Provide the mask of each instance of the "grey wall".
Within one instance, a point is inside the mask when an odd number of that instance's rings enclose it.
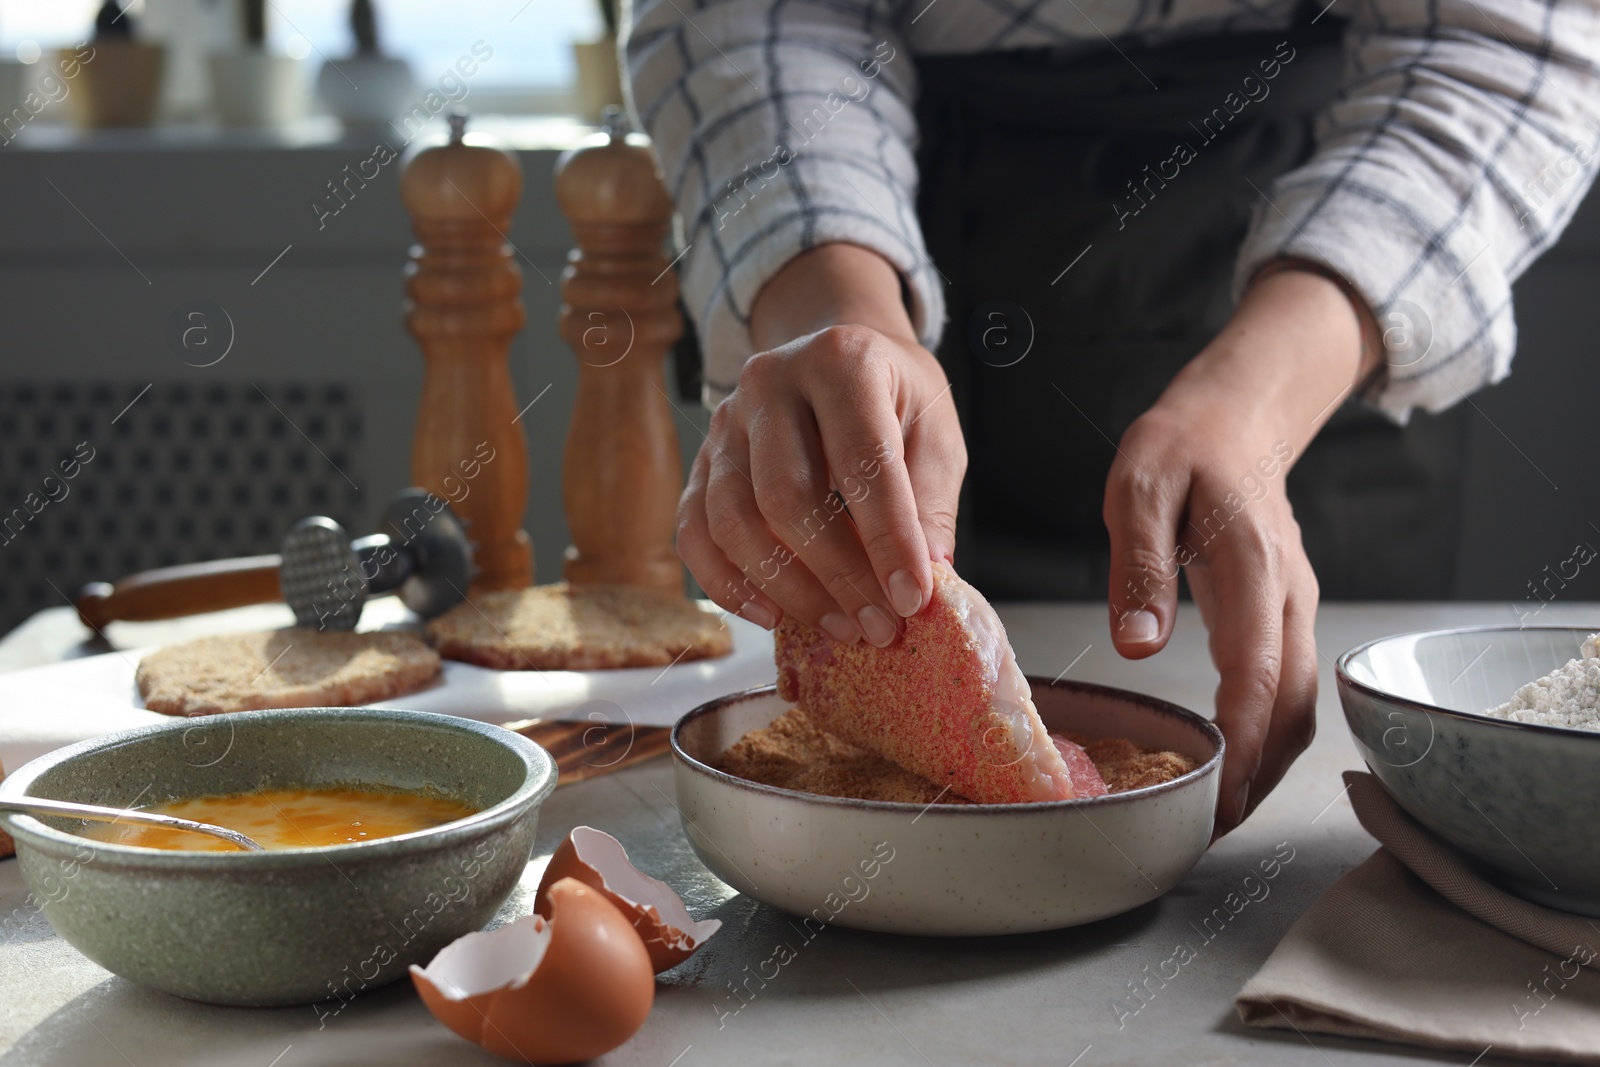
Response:
[[[365,410],[363,446],[350,474],[364,490],[346,521],[365,531],[388,494],[408,481],[409,443],[422,369],[418,349],[400,325],[401,273],[410,236],[391,165],[320,231],[308,204],[342,168],[371,154],[364,143],[303,147],[150,145],[137,139],[112,138],[86,146],[0,150],[0,381],[112,381],[132,395],[145,383],[256,382],[269,392],[287,382],[353,382]],[[1600,511],[1592,498],[1593,470],[1600,443],[1593,407],[1600,390],[1600,367],[1588,355],[1600,321],[1600,207],[1592,198],[1559,248],[1531,270],[1516,289],[1523,344],[1512,379],[1477,396],[1470,445],[1471,482],[1457,588],[1462,597],[1523,601],[1527,584],[1552,574],[1582,540],[1600,547]],[[558,576],[566,536],[560,502],[560,459],[575,380],[573,355],[556,334],[557,280],[570,238],[551,193],[552,150],[519,152],[527,188],[510,237],[522,255],[528,325],[512,346],[512,367],[521,404],[551,388],[523,420],[532,469],[527,520],[542,581]],[[235,347],[220,364],[202,369],[186,366],[166,342],[167,318],[192,298],[209,298],[227,309],[236,326]],[[1590,565],[1567,588],[1547,587],[1564,598],[1600,599],[1600,566]],[[685,402],[679,428],[686,455],[700,442],[699,409]],[[290,244],[289,252],[257,282],[251,281]],[[112,575],[66,575],[67,583]],[[0,450],[26,443],[0,440]]]
[[[1510,379],[1475,395],[1468,459],[1470,475],[1457,577],[1457,596],[1472,599],[1507,599],[1529,612],[1538,609],[1527,584],[1540,584],[1540,598],[1600,600],[1600,556],[1583,567],[1567,563],[1580,543],[1600,550],[1600,360],[1596,359],[1596,338],[1600,336],[1600,198],[1590,194],[1560,242],[1519,280],[1514,291],[1520,345]],[[1574,574],[1578,576],[1564,585],[1557,573]]]

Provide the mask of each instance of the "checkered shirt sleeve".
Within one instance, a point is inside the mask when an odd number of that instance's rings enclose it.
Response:
[[[750,306],[763,285],[797,253],[821,244],[845,240],[877,251],[897,268],[912,292],[913,320],[923,341],[935,344],[945,315],[940,282],[926,254],[915,213],[916,166],[913,158],[915,73],[906,44],[886,21],[887,5],[878,0],[706,0],[639,0],[625,47],[631,72],[633,105],[657,146],[668,187],[679,205],[687,251],[680,265],[684,300],[696,321],[705,357],[707,402],[712,402],[734,389],[742,363],[754,352],[749,327]]]
[[[1510,284],[1560,234],[1593,180],[1600,141],[1600,11],[1595,3],[1534,0],[1362,0],[1345,31],[1345,78],[1340,93],[1318,118],[1315,156],[1265,189],[1238,262],[1234,288],[1240,293],[1260,264],[1278,255],[1312,259],[1340,273],[1366,299],[1384,332],[1387,365],[1365,398],[1400,423],[1416,408],[1439,411],[1508,374],[1516,342]]]
[[[1508,373],[1516,342],[1509,285],[1558,236],[1593,180],[1600,133],[1600,0],[1334,0],[1349,6],[1344,81],[1334,101],[1318,118],[1315,156],[1265,189],[1235,270],[1236,295],[1263,262],[1284,255],[1314,260],[1343,275],[1370,304],[1385,332],[1388,364],[1365,398],[1402,423],[1417,406],[1436,411]],[[915,75],[909,52],[964,52],[1041,45],[1165,39],[1186,34],[1285,26],[1293,16],[1294,0],[1176,0],[1169,4],[1106,0],[1087,13],[1073,0],[945,0],[940,10],[918,0],[635,0],[625,41],[633,105],[654,139],[684,223],[683,291],[705,350],[708,403],[730,393],[752,348],[750,306],[764,283],[797,253],[825,242],[848,241],[876,250],[899,269],[911,294],[913,320],[924,344],[935,345],[944,325],[943,283],[926,254],[915,215]]]

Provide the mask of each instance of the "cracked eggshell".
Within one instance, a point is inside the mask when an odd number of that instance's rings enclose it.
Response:
[[[631,864],[623,846],[615,837],[589,826],[576,826],[554,853],[542,879],[535,901],[535,911],[548,916],[547,890],[560,879],[573,878],[603,893],[632,923],[647,949],[654,972],[659,974],[685,961],[721,927],[721,920],[694,921],[681,898],[668,884],[643,873]]]
[[[573,879],[561,879],[540,892],[548,914],[525,916],[495,930],[468,934],[442,949],[426,968],[410,967],[413,982],[429,1011],[455,1033],[497,1055],[528,1064],[569,1064],[591,1059],[624,1044],[643,1024],[652,1006],[655,983],[649,957],[629,920],[602,893]]]

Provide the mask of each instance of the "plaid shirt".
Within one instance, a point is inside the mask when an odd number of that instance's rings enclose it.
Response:
[[[1600,0],[1337,0],[1346,16],[1343,84],[1317,121],[1314,157],[1264,189],[1236,264],[1235,294],[1268,259],[1287,255],[1316,261],[1346,278],[1371,306],[1386,334],[1388,369],[1366,398],[1402,423],[1415,405],[1436,412],[1508,374],[1516,339],[1509,286],[1559,235],[1594,178],[1600,123]],[[1040,47],[1098,48],[1198,34],[1286,28],[1296,12],[1292,0],[635,0],[625,47],[635,110],[652,136],[684,223],[683,291],[705,347],[708,404],[731,392],[753,347],[748,325],[751,305],[763,284],[799,251],[833,240],[872,247],[898,268],[911,291],[913,320],[925,345],[935,346],[945,321],[943,282],[926,255],[915,212],[915,71],[909,55]]]

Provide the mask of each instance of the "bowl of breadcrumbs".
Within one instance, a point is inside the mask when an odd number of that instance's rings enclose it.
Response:
[[[1052,929],[1085,923],[1129,910],[1166,892],[1190,871],[1209,844],[1223,750],[1223,736],[1204,716],[1155,698],[1099,685],[1029,678],[1033,701],[1047,730],[1082,747],[1106,784],[1105,794],[1041,802],[981,804],[822,729],[815,718],[768,686],[714,700],[681,718],[672,736],[678,806],[689,841],[710,870],[734,889],[798,916],[807,930],[831,924],[884,932],[945,936],[974,936]]]

